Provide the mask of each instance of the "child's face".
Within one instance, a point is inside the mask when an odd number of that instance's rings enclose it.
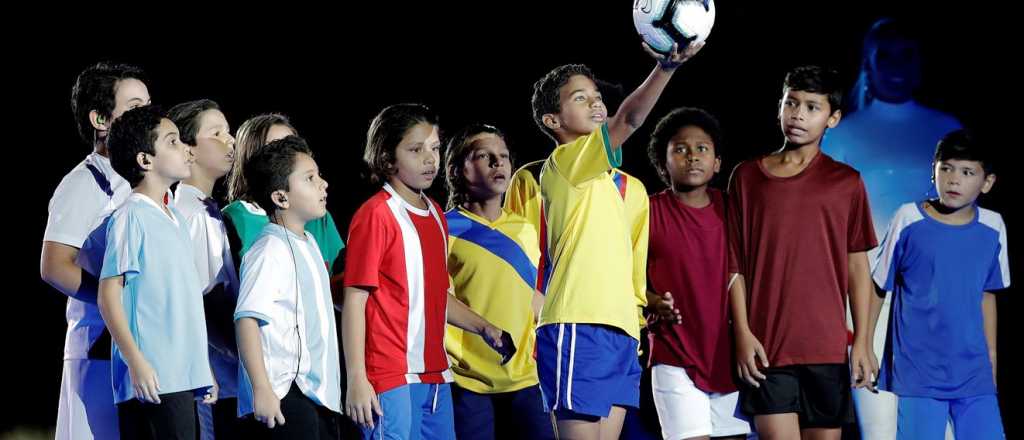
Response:
[[[951,159],[950,160],[938,161],[934,164],[934,180],[940,203],[945,207],[956,210],[973,204],[979,195],[988,192],[994,184],[995,174],[986,174],[982,168],[982,164],[978,161]]]
[[[148,105],[152,102],[147,87],[142,81],[132,78],[127,78],[118,81],[115,86],[115,106],[112,112],[112,116],[111,121],[115,120],[120,117],[123,113],[135,108]]]
[[[234,159],[234,149],[235,139],[231,136],[229,126],[222,112],[214,108],[201,113],[199,126],[196,136],[196,145],[191,149],[194,155],[195,165],[209,171],[211,176],[218,178],[225,175],[231,170]]]
[[[554,130],[563,132],[571,138],[589,134],[595,131],[607,120],[608,112],[601,94],[593,80],[582,75],[573,75],[568,82],[559,89],[560,112],[551,118]]]
[[[476,200],[487,200],[504,194],[508,187],[511,171],[510,154],[506,144],[502,138],[492,133],[481,133],[469,139],[471,151],[467,157],[461,171],[465,179],[468,191]]]
[[[132,78],[126,78],[115,83],[114,106],[109,121],[105,120],[102,123],[97,119],[93,121],[93,126],[104,135],[114,121],[127,111],[142,106],[150,105],[151,99],[147,87],[142,81]]]
[[[779,116],[781,127],[788,143],[801,146],[819,142],[826,128],[833,128],[839,123],[840,111],[831,109],[826,95],[818,93],[794,90],[787,88],[782,98]]]
[[[327,182],[321,178],[317,165],[313,158],[307,154],[300,153],[295,156],[292,172],[288,176],[289,189],[286,193],[287,197],[287,209],[303,221],[308,221],[323,217],[326,213]]]
[[[296,134],[291,128],[285,125],[275,124],[268,129],[265,144]]]
[[[148,155],[151,167],[149,171],[169,183],[178,181],[191,177],[191,170],[192,156],[188,145],[180,141],[178,128],[171,120],[163,118],[157,128],[157,138],[154,144],[154,155]]]
[[[721,161],[716,155],[715,146],[710,136],[701,128],[693,125],[688,125],[679,129],[673,137],[668,142],[666,153],[666,167],[674,187],[694,188],[706,185],[720,169]]]
[[[440,145],[438,127],[428,123],[419,123],[406,131],[395,152],[394,177],[413,191],[421,191],[430,187],[438,172]]]

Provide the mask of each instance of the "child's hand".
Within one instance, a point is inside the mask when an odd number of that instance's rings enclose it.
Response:
[[[674,300],[670,292],[666,292],[661,295],[654,295],[648,296],[653,299],[653,300],[651,305],[658,319],[670,321],[680,325],[682,321],[680,311],[674,307]]]
[[[219,386],[215,379],[213,384],[207,391],[203,398],[202,403],[208,405],[212,405],[217,401],[219,393]]]
[[[130,378],[136,397],[144,402],[159,404],[160,402],[159,394],[160,388],[157,375],[155,371],[145,359],[140,355],[135,360],[128,362],[128,366]]]
[[[756,387],[760,387],[759,381],[767,379],[765,375],[759,371],[761,367],[768,368],[769,366],[763,346],[752,333],[748,331],[742,334],[738,334],[736,338],[736,351],[737,367],[740,378],[752,386]],[[761,366],[758,365],[758,359],[760,359]]]
[[[863,342],[855,342],[851,351],[851,363],[853,388],[866,388],[872,392],[877,392],[874,384],[878,374],[878,362],[873,353],[869,343]]]
[[[270,386],[262,386],[260,387],[254,387],[253,391],[254,397],[253,405],[254,411],[254,416],[257,422],[264,423],[269,428],[285,424],[285,419],[280,408],[280,401]]]
[[[674,44],[671,53],[667,56],[654,51],[645,41],[642,45],[649,55],[657,61],[663,70],[673,71],[700,51],[704,46],[706,42],[693,43],[689,44],[681,53],[678,44]]]
[[[346,395],[345,410],[346,414],[357,424],[368,427],[372,429],[374,426],[374,414],[379,417],[384,415],[383,414],[379,401],[374,389],[365,376],[349,381]]]
[[[483,329],[483,331],[479,334],[482,336],[489,346],[496,350],[502,348],[503,344],[502,339],[502,330],[488,323]]]

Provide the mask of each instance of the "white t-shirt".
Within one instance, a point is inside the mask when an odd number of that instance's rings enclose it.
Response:
[[[43,240],[79,248],[78,265],[91,274],[98,277],[102,264],[105,242],[105,219],[126,200],[131,192],[128,182],[114,171],[108,158],[94,152],[90,154],[64,177],[56,189],[49,203],[49,213]],[[89,349],[105,328],[96,303],[85,302],[69,297],[66,312],[68,326],[65,343],[64,360],[86,359]],[[90,234],[98,234],[97,246],[84,246]]]
[[[225,226],[217,203],[196,187],[180,182],[174,195],[174,207],[182,216],[192,241],[194,258],[203,294],[209,294],[219,283],[228,295],[237,300],[239,282],[236,272]],[[237,392],[238,357],[233,350],[219,349],[211,345],[209,350],[210,362],[220,388],[220,396],[224,398],[236,397]],[[234,334],[221,335],[221,339],[234,340]],[[208,326],[208,331],[215,331],[219,326]]]
[[[241,265],[241,286],[234,320],[246,317],[253,318],[258,322],[261,336],[264,364],[271,385],[278,398],[284,398],[293,380],[306,397],[333,411],[341,413],[340,358],[329,277],[317,243],[310,233],[299,236],[274,223],[268,223],[243,259]],[[239,373],[238,412],[240,416],[253,412],[253,397],[252,388],[243,366]]]

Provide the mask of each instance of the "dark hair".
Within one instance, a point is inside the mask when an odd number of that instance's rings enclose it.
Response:
[[[534,84],[534,90],[531,101],[534,119],[539,128],[546,134],[557,141],[554,132],[543,124],[543,116],[546,114],[559,113],[561,109],[560,88],[567,84],[570,78],[576,75],[582,75],[597,83],[591,71],[587,66],[580,64],[568,64],[557,67],[546,74]]]
[[[144,73],[140,68],[130,65],[99,62],[83,70],[76,79],[71,92],[71,105],[80,137],[86,142],[91,144],[95,139],[95,130],[91,123],[89,115],[91,111],[95,111],[106,119],[110,120],[116,104],[116,89],[119,81],[126,79],[136,79],[144,82]]]
[[[138,153],[156,154],[154,146],[158,136],[157,129],[161,122],[165,118],[158,108],[151,106],[143,106],[125,112],[112,124],[107,141],[112,169],[120,175],[134,188],[144,178],[144,172],[137,162]]]
[[[242,123],[236,131],[235,158],[231,172],[227,179],[228,200],[243,200],[251,202],[255,201],[251,196],[243,168],[246,163],[267,144],[266,140],[268,132],[273,126],[282,125],[291,129],[293,133],[298,133],[285,115],[277,113],[268,113],[255,116]]]
[[[178,104],[171,108],[167,113],[167,117],[175,123],[179,129],[179,134],[181,141],[191,146],[196,146],[196,136],[200,127],[200,117],[202,113],[208,110],[220,110],[219,105],[214,101],[207,99],[199,99],[201,100],[190,101]]]
[[[964,129],[958,129],[947,134],[938,142],[934,157],[935,162],[953,160],[957,160],[976,161],[980,163],[985,174],[990,174],[994,172],[994,162],[990,156],[990,152],[982,145],[976,141],[972,133]]]
[[[290,191],[288,179],[294,168],[296,156],[301,153],[313,156],[312,152],[305,140],[298,136],[292,135],[267,144],[252,156],[244,165],[243,172],[249,184],[250,195],[255,203],[265,210],[269,216],[279,208],[272,201],[271,194],[278,190]]]
[[[369,168],[370,178],[374,183],[386,182],[390,175],[394,174],[394,166],[396,149],[408,130],[420,123],[425,123],[435,126],[439,126],[439,117],[425,105],[405,103],[388,106],[379,112],[374,118],[369,126],[363,159]]]
[[[475,123],[467,126],[459,131],[449,140],[445,154],[446,172],[445,176],[449,195],[447,209],[451,209],[461,205],[469,199],[466,190],[466,183],[462,170],[466,159],[472,151],[470,139],[482,133],[490,133],[506,141],[504,133],[494,126],[481,123]]]
[[[784,82],[784,93],[786,89],[826,95],[830,106],[830,115],[841,109],[843,94],[842,84],[837,71],[819,66],[801,66],[790,71],[786,76]]]
[[[666,146],[680,129],[687,126],[696,126],[708,134],[714,145],[715,157],[721,157],[722,145],[722,132],[718,120],[708,112],[700,108],[688,107],[682,107],[673,110],[658,121],[651,135],[647,150],[650,162],[657,172],[660,179],[668,186],[672,186],[671,178],[667,172]]]

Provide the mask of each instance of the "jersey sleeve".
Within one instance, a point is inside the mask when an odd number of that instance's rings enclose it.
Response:
[[[581,137],[570,143],[558,146],[548,159],[554,169],[570,183],[575,186],[597,177],[613,168],[621,167],[621,149],[615,149],[611,146],[607,125],[603,124],[599,129],[588,135]]]

